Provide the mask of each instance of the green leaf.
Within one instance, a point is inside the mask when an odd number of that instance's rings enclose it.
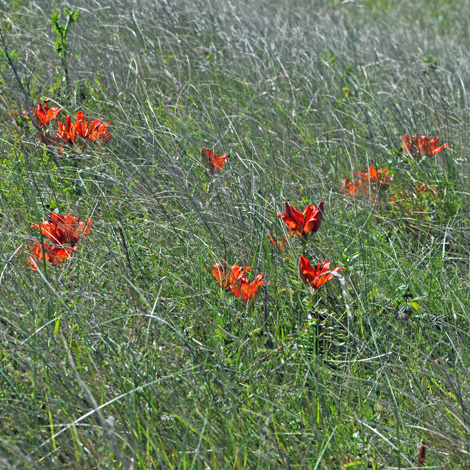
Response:
[[[76,10],[72,12],[71,18],[72,22],[77,22],[80,15],[80,11],[78,10]]]
[[[61,317],[59,317],[55,322],[54,332],[54,336],[56,336],[58,334],[60,325],[60,321]]]
[[[54,24],[58,24],[59,20],[59,16],[57,12],[55,11],[54,11],[51,16],[51,24],[56,25]]]

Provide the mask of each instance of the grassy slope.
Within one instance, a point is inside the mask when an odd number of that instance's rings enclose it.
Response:
[[[109,145],[93,145],[64,161],[65,173],[60,176],[33,134],[13,127],[10,111],[23,109],[11,72],[1,57],[1,150],[0,309],[0,466],[26,468],[118,468],[118,460],[137,468],[340,468],[346,454],[361,468],[415,468],[419,440],[429,442],[426,464],[438,468],[465,468],[469,447],[469,241],[468,133],[469,43],[465,2],[417,1],[412,9],[403,2],[365,1],[358,6],[336,2],[231,2],[212,0],[164,2],[76,1],[83,15],[71,31],[73,97],[63,98],[54,84],[61,71],[48,21],[57,1],[48,8],[23,0],[10,3],[1,21],[11,48],[21,52],[16,64],[23,78],[31,76],[31,96],[54,99],[71,114],[81,110],[113,122]],[[93,217],[93,230],[69,264],[32,273],[24,264],[23,246],[38,239],[29,226],[47,218],[47,206],[54,197],[61,212]],[[324,200],[327,214],[320,230],[305,247],[291,237],[284,253],[271,248],[265,236],[285,230],[277,216],[286,200],[298,208]],[[213,262],[252,265],[254,273],[262,272],[270,284],[253,309],[246,310],[236,298],[220,291],[210,273]],[[354,203],[337,186],[370,164],[390,169],[395,177],[392,189],[402,202],[368,199]],[[298,254],[327,259],[345,267],[345,288],[335,279],[311,299],[297,275]],[[402,133],[439,135],[452,149],[417,163],[400,153]],[[232,154],[229,166],[211,178],[199,162],[202,146]],[[422,181],[445,190],[436,198],[415,195],[411,188]],[[115,417],[114,429],[105,431],[92,407],[100,404],[103,418]]]

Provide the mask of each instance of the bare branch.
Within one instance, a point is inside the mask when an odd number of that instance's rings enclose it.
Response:
[[[20,78],[15,65],[9,53],[7,45],[0,24],[0,37],[5,54],[16,81],[22,92],[27,113],[32,123],[38,132],[41,139],[45,144],[51,158],[58,169],[62,172],[62,167],[59,156],[57,154],[53,146],[49,144],[50,139],[45,135],[42,128],[31,111],[31,103],[29,89],[29,84],[31,77],[28,81],[28,86],[25,87]]]

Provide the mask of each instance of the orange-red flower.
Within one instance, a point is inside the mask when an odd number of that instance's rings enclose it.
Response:
[[[108,123],[103,121],[102,119],[95,119],[88,124],[89,132],[88,138],[93,141],[97,141],[100,137],[104,143],[111,139],[111,136],[108,131],[108,126],[110,126],[111,122]]]
[[[45,103],[44,108],[39,102],[36,108],[31,108],[32,113],[34,117],[38,122],[41,127],[48,124],[57,117],[63,108],[53,107],[48,110],[48,103]],[[23,114],[27,116],[28,112],[23,110]]]
[[[42,222],[41,225],[34,225],[30,228],[35,228],[40,229],[43,234],[56,245],[63,246],[68,242],[74,247],[78,242],[79,239],[88,236],[91,230],[91,219],[87,219],[86,221],[80,221],[80,218],[77,219],[73,217],[71,212],[65,216],[53,212],[49,214],[52,220]]]
[[[359,179],[354,183],[349,179],[347,178],[343,180],[343,185],[342,189],[343,193],[353,197],[353,196],[364,195],[376,187],[378,183],[380,189],[387,189],[393,180],[393,176],[390,171],[383,168],[377,169],[371,164],[366,172],[355,172]]]
[[[61,247],[54,245],[50,245],[46,242],[44,242],[44,252],[40,242],[36,241],[33,245],[33,248],[27,245],[27,249],[31,252],[26,263],[33,271],[36,271],[38,262],[45,259],[46,262],[54,264],[61,264],[70,259],[73,248],[69,246]]]
[[[402,136],[402,149],[416,159],[420,160],[421,156],[424,151],[429,155],[434,155],[439,153],[444,149],[449,147],[449,143],[445,143],[439,147],[439,137],[435,137],[431,139],[425,135],[420,137],[415,135],[406,134]]]
[[[307,238],[309,233],[314,233],[319,230],[323,216],[323,208],[324,204],[321,200],[317,208],[313,205],[306,206],[303,213],[295,209],[286,202],[285,205],[286,213],[276,215],[283,220],[292,232],[302,238]]]
[[[422,136],[420,139],[424,148],[428,154],[429,155],[434,155],[439,153],[444,149],[449,147],[449,143],[444,143],[443,145],[439,146],[439,137],[435,137],[431,139],[430,138],[426,136]]]
[[[252,269],[252,267],[243,268],[239,265],[234,265],[231,269],[229,273],[223,267],[220,263],[213,264],[213,269],[212,273],[216,280],[219,286],[223,288],[228,291],[230,291],[231,286],[237,283],[243,276],[246,280],[246,272]]]
[[[257,294],[259,286],[266,283],[266,281],[263,281],[262,278],[263,274],[261,273],[256,276],[255,280],[251,283],[247,280],[246,276],[240,278],[236,284],[231,286],[231,292],[239,298],[246,304],[250,301],[256,299]]]
[[[377,171],[374,166],[370,165],[367,172],[363,173],[359,172],[354,173],[361,178],[364,182],[369,183],[367,182],[374,183],[379,183],[381,187],[387,187],[393,180],[393,175],[391,175],[388,169],[381,168]]]
[[[214,155],[212,150],[208,148],[204,148],[206,149],[202,149],[202,162],[209,170],[211,174],[215,174],[213,172],[222,170],[225,165],[229,160],[229,155],[227,152],[219,157],[218,151],[214,157]]]
[[[308,259],[300,255],[299,266],[299,275],[301,279],[304,283],[309,283],[313,289],[317,289],[327,282],[332,279],[338,271],[346,268],[338,267],[331,271],[330,272],[330,267],[331,261],[327,261],[322,263],[320,259],[318,262],[318,267],[314,268]]]
[[[73,146],[76,139],[77,134],[77,130],[75,124],[71,121],[71,116],[67,116],[65,119],[66,123],[62,123],[60,119],[58,119],[58,128],[57,137],[72,146]]]
[[[88,115],[85,116],[83,112],[79,111],[76,116],[76,120],[74,124],[75,129],[77,134],[81,137],[84,138],[88,138],[90,134],[90,129],[89,124],[87,120]]]
[[[358,180],[357,179],[356,184],[352,183],[350,179],[347,178],[343,180],[343,193],[348,195],[352,197],[357,196],[360,194],[363,194],[366,189],[367,191],[367,185],[364,185],[362,180]]]
[[[216,279],[218,285],[226,290],[231,292],[243,301],[245,304],[256,298],[258,287],[265,283],[262,279],[263,274],[258,274],[252,283],[249,282],[247,278],[247,271],[251,270],[251,267],[242,268],[240,265],[234,265],[228,273],[219,262],[213,265],[213,275]]]

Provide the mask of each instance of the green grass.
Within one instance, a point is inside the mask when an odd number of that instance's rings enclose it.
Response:
[[[61,117],[81,111],[111,122],[112,139],[106,144],[90,142],[81,152],[62,158],[63,171],[58,171],[33,129],[15,126],[13,112],[24,110],[23,98],[4,55],[0,56],[0,413],[0,468],[122,468],[131,469],[281,468],[340,469],[348,457],[350,469],[418,468],[418,443],[427,441],[427,468],[467,469],[470,449],[470,315],[470,304],[469,71],[468,7],[465,2],[417,1],[411,8],[406,2],[372,1],[343,2],[203,0],[166,2],[78,1],[69,6],[82,12],[68,34],[71,94],[64,91],[60,58],[55,52],[50,16],[64,4],[54,1],[47,7],[31,0],[16,0],[1,8],[0,23],[24,84],[28,82],[33,106],[42,98],[64,107]],[[47,219],[51,204],[61,212],[92,219],[92,230],[68,263],[58,266],[42,264],[36,273],[26,266],[25,247],[39,238],[31,226]],[[279,217],[285,200],[298,209],[325,201],[325,217],[319,231],[305,244],[290,236],[283,252],[272,247],[265,235],[287,232]],[[247,308],[234,296],[219,289],[211,272],[215,262],[253,266],[251,279],[260,271],[268,282],[255,304]],[[342,181],[372,165],[394,173],[393,185],[378,198],[352,199],[341,192]],[[336,278],[312,296],[298,277],[298,255],[344,267],[342,283]],[[401,152],[401,134],[439,136],[451,148],[418,162]],[[222,172],[211,177],[200,162],[200,151],[206,147],[232,155]],[[437,189],[438,195],[416,194],[414,186],[425,182]]]

